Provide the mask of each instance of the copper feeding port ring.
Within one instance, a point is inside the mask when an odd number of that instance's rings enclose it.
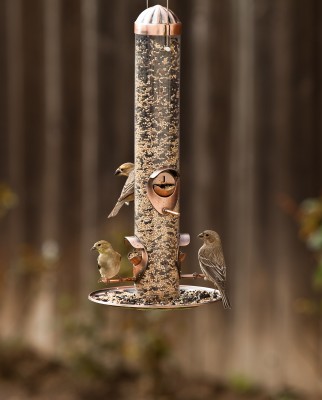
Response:
[[[179,175],[178,171],[171,168],[165,168],[167,167],[154,171],[150,176],[147,183],[147,195],[151,203],[157,212],[162,215],[167,215],[177,216],[181,215],[176,211],[173,211],[177,204],[178,199],[180,182]]]
[[[171,195],[172,195],[175,190],[175,184],[153,184],[153,189],[155,192],[157,194],[162,197],[167,197]]]
[[[158,195],[162,197],[167,197],[171,196],[174,192],[176,188],[176,180],[173,175],[168,172],[169,171],[165,171],[161,173],[156,177],[155,178],[152,183],[154,192]]]

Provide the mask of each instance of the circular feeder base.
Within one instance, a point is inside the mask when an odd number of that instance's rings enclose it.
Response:
[[[178,299],[170,300],[166,302],[152,303],[148,302],[138,295],[135,286],[124,286],[107,288],[95,291],[89,294],[88,298],[92,301],[101,304],[111,306],[143,310],[160,309],[169,310],[191,308],[215,302],[221,299],[219,291],[213,288],[195,286],[191,285],[180,285],[180,295]]]

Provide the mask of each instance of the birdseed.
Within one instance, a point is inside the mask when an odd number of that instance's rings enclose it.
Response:
[[[150,306],[185,306],[201,304],[212,302],[219,299],[219,295],[217,291],[210,292],[206,290],[186,290],[180,289],[179,297],[175,299],[169,299],[156,302],[149,300],[147,300],[137,292],[132,290],[120,290],[108,291],[108,290],[93,294],[92,297],[94,301],[106,302],[111,305]]]

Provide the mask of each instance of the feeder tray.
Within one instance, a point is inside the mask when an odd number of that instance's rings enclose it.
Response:
[[[130,308],[140,310],[149,310],[158,309],[164,310],[187,309],[215,302],[221,299],[219,291],[213,288],[188,285],[180,285],[180,294],[178,298],[173,300],[165,301],[154,304],[148,302],[138,295],[134,286],[124,286],[107,288],[95,291],[89,294],[88,299],[93,302],[105,305],[126,308]]]

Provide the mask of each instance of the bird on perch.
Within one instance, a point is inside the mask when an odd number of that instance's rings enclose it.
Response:
[[[224,309],[231,308],[230,302],[225,292],[226,271],[226,267],[223,252],[220,236],[217,232],[210,230],[206,230],[198,235],[204,242],[198,253],[198,258],[201,269],[205,276],[204,280],[208,280],[215,284],[219,291],[221,295],[223,305]]]
[[[92,251],[96,250],[99,254],[97,259],[98,267],[101,277],[99,282],[107,282],[116,275],[117,275],[120,269],[121,255],[113,249],[112,245],[108,242],[104,240],[99,240],[101,241],[96,242],[91,249]]]
[[[134,184],[135,178],[134,167],[134,163],[126,162],[119,167],[115,172],[115,175],[120,176],[126,176],[127,178],[123,188],[120,196],[116,204],[111,212],[108,217],[109,218],[116,216],[123,205],[126,204],[134,200]]]

